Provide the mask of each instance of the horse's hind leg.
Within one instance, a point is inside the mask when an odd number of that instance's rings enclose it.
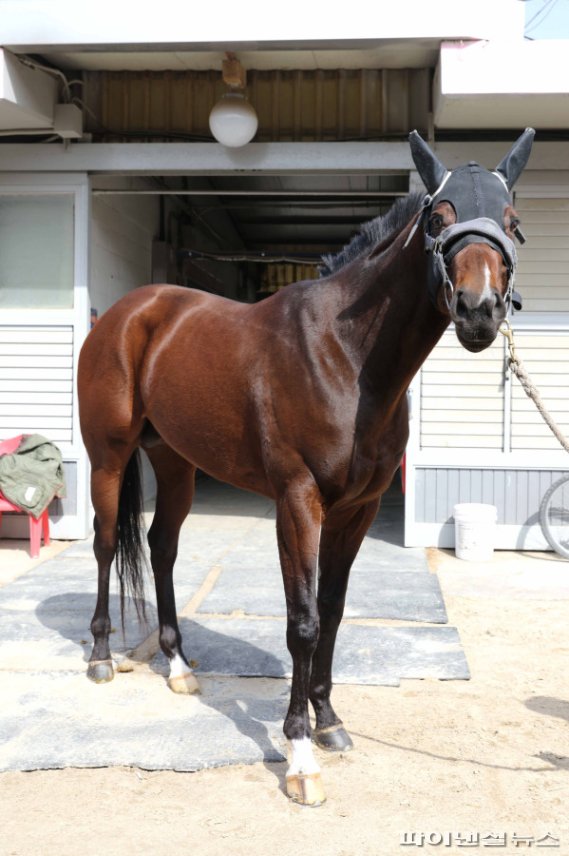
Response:
[[[126,447],[121,447],[116,451],[108,449],[103,461],[96,458],[92,463],[91,486],[92,500],[95,512],[94,529],[94,552],[98,567],[98,591],[96,607],[91,624],[94,644],[86,675],[95,683],[103,683],[112,680],[114,673],[109,644],[111,625],[109,613],[109,587],[111,566],[118,546],[118,507],[124,473],[128,465],[132,450]]]
[[[334,751],[346,751],[352,748],[352,741],[335,712],[330,701],[332,686],[332,663],[337,632],[343,613],[350,569],[367,531],[377,512],[379,501],[375,500],[353,511],[339,515],[332,512],[327,518],[322,528],[319,555],[320,574],[317,598],[320,622],[320,632],[318,644],[313,658],[310,691],[310,699],[315,710],[316,722],[313,739],[322,748]]]
[[[183,652],[182,641],[177,619],[173,581],[173,567],[176,560],[180,528],[190,509],[194,492],[195,467],[167,446],[162,444],[146,449],[157,479],[157,496],[154,518],[147,537],[151,553],[151,562],[155,580],[159,625],[159,644],[170,665],[169,686],[175,693],[199,693],[199,685]]]

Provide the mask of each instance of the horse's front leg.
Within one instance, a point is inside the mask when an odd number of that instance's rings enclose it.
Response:
[[[164,444],[146,450],[156,476],[157,494],[154,518],[148,534],[148,540],[151,552],[151,563],[155,580],[159,626],[159,644],[169,663],[170,672],[168,682],[170,689],[177,693],[190,694],[199,692],[199,684],[182,649],[182,640],[177,618],[173,580],[173,570],[177,554],[180,529],[191,507],[194,491],[195,467]]]
[[[333,751],[346,751],[352,748],[353,744],[340,719],[336,714],[331,704],[332,676],[332,664],[337,631],[343,615],[349,572],[366,533],[377,512],[380,500],[375,500],[367,504],[340,514],[332,512],[328,515],[322,529],[319,553],[319,565],[318,606],[320,622],[320,632],[318,644],[313,657],[310,690],[310,699],[316,715],[316,726],[313,740],[322,748]]]
[[[320,775],[320,769],[313,755],[308,707],[308,698],[313,654],[318,641],[319,625],[316,597],[316,580],[319,536],[321,519],[321,502],[319,493],[311,478],[307,476],[301,481],[289,485],[277,503],[277,534],[287,607],[287,645],[293,661],[291,699],[283,730],[289,742],[290,762],[286,777],[287,794],[295,801],[307,805],[319,805],[325,798]]]

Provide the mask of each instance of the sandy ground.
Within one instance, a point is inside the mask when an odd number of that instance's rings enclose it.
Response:
[[[232,767],[187,774],[119,768],[0,774],[0,855],[9,856],[94,856],[120,854],[222,853],[342,856],[388,856],[411,852],[569,853],[569,691],[568,686],[569,564],[543,553],[538,556],[497,553],[493,561],[482,566],[460,561],[447,551],[430,551],[431,568],[439,574],[451,623],[458,627],[472,672],[472,681],[405,681],[400,688],[338,686],[334,692],[336,707],[354,738],[355,750],[341,757],[320,754],[328,799],[319,809],[302,808],[289,802],[283,792],[285,764]],[[473,836],[470,847],[462,846],[458,833]]]

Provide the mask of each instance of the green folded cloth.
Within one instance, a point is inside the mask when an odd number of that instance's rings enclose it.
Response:
[[[0,491],[8,500],[38,519],[54,497],[66,497],[65,479],[61,453],[58,447],[39,434],[24,435],[18,449],[12,454],[0,455]]]

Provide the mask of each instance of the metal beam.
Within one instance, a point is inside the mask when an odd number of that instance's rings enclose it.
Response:
[[[413,167],[407,143],[288,143],[252,143],[240,149],[229,149],[217,143],[81,143],[66,145],[56,143],[0,144],[0,170],[28,172],[86,172],[92,174],[156,175],[222,175],[226,174],[265,175],[294,174],[303,172],[357,174],[373,172],[405,172]]]
[[[342,214],[320,214],[309,217],[303,216],[273,216],[268,211],[264,215],[254,216],[240,217],[239,222],[242,227],[255,226],[281,227],[285,226],[310,226],[314,228],[320,228],[326,226],[343,226],[347,227],[354,226],[361,226],[362,222],[362,216],[342,216]],[[374,214],[367,210],[364,216],[368,218]]]
[[[393,199],[397,197],[404,197],[408,195],[407,191],[342,191],[326,190],[304,191],[299,189],[295,190],[244,190],[231,190],[220,188],[214,190],[172,189],[143,189],[138,188],[134,189],[93,189],[93,195],[140,195],[173,196],[237,197],[246,199],[252,197],[284,198],[299,199],[309,198],[314,199],[326,198],[339,199]]]
[[[0,144],[0,171],[31,173],[42,172],[137,175],[278,175],[310,173],[315,174],[352,174],[403,173],[415,169],[407,142],[344,142],[278,143],[252,143],[240,149],[230,150],[217,143],[76,143],[67,145],[58,143]],[[508,142],[481,142],[473,140],[468,142],[435,144],[434,149],[440,159],[450,168],[474,159],[491,168],[501,160],[508,148]],[[537,142],[533,148],[529,166],[531,170],[569,170],[569,146],[562,142]]]

